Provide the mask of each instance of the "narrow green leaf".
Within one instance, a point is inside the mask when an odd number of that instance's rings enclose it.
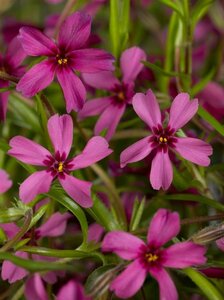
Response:
[[[208,73],[208,74],[205,75],[202,80],[201,80],[196,84],[195,84],[191,90],[191,96],[193,97],[198,94],[198,93],[204,89],[204,88],[211,80],[214,76],[216,71],[216,67],[212,68]]]
[[[195,5],[192,10],[191,19],[192,27],[194,28],[198,22],[206,13],[210,7],[214,2],[214,0],[200,0],[202,1],[197,1]]]
[[[218,132],[223,136],[224,136],[224,126],[218,121],[208,112],[203,108],[204,107],[199,106],[198,112],[197,112],[200,117],[206,121]]]
[[[139,224],[141,220],[142,215],[145,207],[145,199],[142,199],[142,201],[140,201],[137,199],[136,198],[134,205],[134,207],[130,223],[130,230],[133,231],[137,229]]]
[[[0,223],[9,223],[17,221],[23,217],[24,217],[24,210],[17,208],[7,208],[9,209],[1,210],[0,213]]]
[[[34,272],[49,271],[64,270],[73,271],[74,267],[70,265],[60,263],[52,262],[47,262],[39,261],[24,259],[7,252],[0,252],[0,260],[3,261],[5,260],[10,261],[16,265],[21,267],[27,270]]]
[[[31,223],[29,227],[29,229],[33,227],[41,218],[45,213],[48,207],[48,204],[41,206],[37,212],[36,212],[31,221]]]
[[[88,225],[86,217],[84,212],[81,207],[77,204],[76,204],[74,200],[71,199],[60,191],[52,188],[50,192],[47,194],[45,195],[49,196],[72,212],[79,222],[81,227],[83,240],[82,244],[80,245],[80,249],[85,248],[87,244],[88,229]]]
[[[175,72],[167,71],[159,67],[158,65],[150,63],[151,62],[146,61],[142,61],[143,64],[150,69],[154,70],[154,71],[159,73],[165,76],[171,77],[175,77],[179,76],[181,77],[185,77],[185,78],[189,76],[184,73],[179,73]]]
[[[93,205],[91,208],[88,208],[86,209],[89,214],[95,219],[97,223],[101,224],[107,231],[117,230],[121,229],[121,228],[117,222],[116,221],[116,220],[112,215],[105,205],[103,204],[101,200],[100,201],[96,195],[97,194],[92,193]]]
[[[224,297],[214,285],[203,275],[199,272],[191,268],[188,268],[181,271],[186,274],[199,288],[207,298],[207,299],[212,300],[223,300]]]
[[[119,30],[119,15],[118,6],[119,8],[118,0],[110,0],[110,22],[109,26],[110,34],[110,39],[112,46],[112,52],[115,57],[118,58],[119,54],[119,45],[120,41]]]
[[[184,18],[181,7],[179,6],[178,5],[178,4],[173,1],[169,0],[158,0],[169,7],[178,14],[181,19],[185,19]]]

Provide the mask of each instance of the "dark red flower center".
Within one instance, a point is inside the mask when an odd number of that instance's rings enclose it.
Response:
[[[153,128],[153,134],[150,138],[150,142],[151,142],[153,147],[156,148],[158,148],[166,152],[168,148],[168,147],[175,148],[175,144],[177,140],[175,136],[174,137],[175,130],[168,128],[170,127],[164,128],[163,129],[161,125],[157,125],[159,126]]]
[[[47,167],[47,171],[50,172],[51,172],[52,176],[57,177],[57,176],[64,177],[64,173],[69,174],[71,171],[73,165],[71,164],[71,160],[67,160],[66,158],[66,154],[64,152],[61,156],[59,152],[56,152],[56,153],[53,158],[53,156],[47,156],[47,157],[44,161],[44,163]]]
[[[143,266],[147,269],[153,266],[160,265],[162,262],[162,250],[157,248],[155,248],[151,246],[146,246],[144,245],[140,250],[140,257],[139,257],[141,262]]]

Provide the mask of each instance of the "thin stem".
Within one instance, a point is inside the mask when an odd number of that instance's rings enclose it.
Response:
[[[24,235],[28,230],[32,219],[32,209],[30,209],[26,211],[24,218],[25,219],[24,224],[20,231],[10,240],[1,248],[0,247],[0,252],[5,252],[13,247]]]

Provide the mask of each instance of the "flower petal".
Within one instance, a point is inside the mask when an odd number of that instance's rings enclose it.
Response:
[[[159,209],[153,217],[152,219],[148,230],[147,239],[148,244],[153,247],[158,248],[165,244],[166,243],[178,234],[180,230],[180,221],[178,213],[174,212],[171,212],[165,209]]]
[[[89,37],[91,30],[91,17],[88,15],[80,12],[76,12],[67,17],[66,19],[60,28],[58,40],[59,48],[64,49],[65,52],[71,51],[82,48],[86,43]]]
[[[75,200],[80,206],[87,208],[87,207],[91,207],[93,204],[93,202],[91,198],[91,193],[90,188],[91,190],[92,183],[85,181],[79,179],[64,173],[64,178],[60,177],[58,178],[62,186],[69,196]]]
[[[112,104],[107,107],[103,112],[99,118],[95,126],[94,130],[94,134],[96,135],[100,135],[100,134],[103,130],[107,130],[105,138],[109,141],[112,137],[113,136],[120,121],[120,120],[122,117],[126,108],[126,106],[125,104],[117,105],[112,103]]]
[[[54,78],[55,70],[55,65],[49,60],[45,60],[41,62],[32,67],[20,80],[16,87],[17,91],[22,92],[22,94],[26,97],[32,97],[40,91],[44,89],[48,86],[50,85]]]
[[[76,70],[87,73],[93,73],[105,71],[112,71],[114,70],[113,61],[114,63],[114,58],[112,55],[105,51],[99,49],[95,49],[94,48],[90,49],[84,49],[76,50],[70,53],[72,67]]]
[[[216,239],[216,244],[219,249],[223,251],[224,251],[224,238],[222,238],[217,240]]]
[[[66,109],[69,114],[72,110],[77,111],[81,110],[83,106],[86,99],[86,90],[82,82],[73,72],[69,67],[66,68],[64,67],[57,69],[57,78],[62,88],[66,103]]]
[[[44,162],[43,162],[46,158],[47,156],[51,156],[51,153],[46,149],[40,145],[33,141],[24,137],[20,136],[16,136],[10,140],[9,144],[11,148],[8,152],[8,154],[25,163],[35,165],[41,166],[45,166]]]
[[[84,290],[81,284],[75,281],[75,280],[71,280],[67,283],[60,289],[56,299],[59,300],[65,300],[65,294],[66,296],[66,300],[90,300],[90,298],[85,296],[84,294]]]
[[[115,86],[120,84],[119,80],[117,79],[113,73],[114,72],[103,71],[105,72],[99,72],[95,74],[82,74],[83,79],[85,83],[86,83],[90,86],[97,89],[101,89],[111,91]]]
[[[153,128],[159,126],[157,125],[161,125],[161,114],[159,106],[157,101],[156,98],[151,90],[148,90],[146,94],[146,95],[142,93],[137,93],[133,98],[132,104],[135,111],[142,120],[153,130]]]
[[[99,136],[94,136],[96,137],[93,137],[89,140],[81,154],[77,155],[76,157],[71,160],[71,164],[75,166],[70,169],[75,170],[87,167],[101,160],[109,155],[114,151],[109,148],[109,145],[107,141],[103,137]]]
[[[29,27],[27,26],[20,28],[18,38],[20,41],[24,50],[28,55],[33,56],[53,56],[57,54],[57,48],[54,42],[48,37],[39,30],[33,27]]]
[[[24,269],[13,264],[12,262],[5,260],[4,262],[3,260],[2,267],[1,276],[3,280],[8,280],[8,281],[10,284],[22,279],[27,276],[28,272],[28,271]],[[17,251],[15,254],[17,256],[21,258],[26,259],[28,258],[28,254],[24,252]]]
[[[34,199],[37,195],[48,192],[53,179],[51,173],[44,170],[45,171],[40,171],[36,172],[31,175],[20,185],[19,194],[19,195],[21,199],[24,203],[28,203]]]
[[[198,109],[198,100],[196,99],[190,100],[190,96],[186,93],[179,93],[175,98],[172,103],[170,111],[170,117],[168,125],[171,129],[175,129],[175,131],[182,127],[194,116]]]
[[[196,164],[203,166],[208,166],[210,163],[210,159],[207,157],[211,155],[213,151],[211,146],[207,143],[199,139],[193,138],[177,138],[177,142],[175,144],[175,150],[184,158]]]
[[[43,224],[35,231],[37,231],[39,236],[42,237],[56,237],[61,235],[64,234],[67,224],[68,219],[72,216],[68,213],[60,214],[62,213],[56,212]]]
[[[47,125],[50,138],[54,147],[55,152],[59,152],[62,156],[63,152],[66,156],[67,157],[70,151],[73,139],[73,124],[71,116],[67,115],[64,115],[60,116],[56,114],[49,119]]]
[[[178,296],[176,288],[170,276],[164,269],[160,268],[152,268],[151,270],[150,268],[150,273],[157,281],[159,285],[160,293],[160,300],[178,300]]]
[[[150,176],[150,181],[153,188],[153,189],[158,190],[162,187],[163,190],[167,190],[169,187],[172,181],[173,177],[173,170],[168,151],[167,152],[161,151],[159,150],[156,154],[152,161]]]
[[[180,242],[182,243],[177,243],[173,245],[168,248],[163,250],[162,255],[163,263],[162,261],[163,266],[167,267],[176,268],[186,268],[192,266],[204,264],[206,262],[206,258],[204,255],[207,249],[203,246],[194,244],[193,242]]]
[[[8,239],[12,239],[18,232],[20,230],[20,226],[19,228],[16,224],[12,223],[3,223],[5,224],[0,224],[0,228],[2,228]]]
[[[12,186],[12,182],[9,178],[9,177],[8,173],[1,169],[0,170],[0,194],[4,193]]]
[[[121,231],[114,231],[106,234],[102,243],[102,251],[107,252],[113,252],[115,253],[122,258],[128,260],[134,259],[138,257],[139,255],[139,251],[141,247],[144,247],[145,243],[139,238],[129,233]]]
[[[147,271],[143,268],[141,263],[137,260],[135,260],[135,261],[128,265],[124,271],[119,275],[115,278],[110,286],[110,290],[114,292],[116,296],[123,299],[123,298],[127,298],[131,297],[137,293],[139,291],[143,284],[145,280],[147,273]]]
[[[82,110],[79,111],[78,115],[79,119],[83,119],[90,116],[93,116],[101,114],[111,103],[113,100],[113,98],[111,97],[104,97],[102,98],[98,98],[85,102],[84,106],[83,106]]]
[[[24,292],[26,299],[39,300],[47,300],[49,299],[46,291],[42,280],[39,274],[37,273],[36,273],[26,281],[25,286],[25,290]]]
[[[127,148],[123,151],[122,152],[120,156],[120,162],[121,168],[125,167],[128,163],[131,163],[139,161],[143,159],[147,156],[149,155],[152,150],[153,149],[149,140],[150,138],[150,136],[148,136],[138,141]]]
[[[88,234],[88,240],[89,242],[93,242],[97,243],[100,242],[100,241],[105,230],[104,229],[102,226],[96,223],[91,223],[93,224],[89,225]]]
[[[141,61],[146,60],[146,55],[144,51],[140,48],[135,46],[125,50],[122,54],[121,57],[120,62],[121,68],[123,75],[123,81],[126,82],[130,82],[134,81],[144,66],[141,62]]]
[[[10,43],[7,49],[5,56],[5,60],[10,67],[11,68],[15,68],[19,66],[22,63],[26,56],[26,54],[20,42],[16,36]],[[16,48],[16,52],[15,50]]]

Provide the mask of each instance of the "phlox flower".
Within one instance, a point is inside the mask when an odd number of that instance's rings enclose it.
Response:
[[[99,118],[95,126],[94,131],[95,135],[97,135],[101,132],[106,129],[106,139],[110,140],[113,135],[120,120],[123,115],[128,104],[132,104],[132,98],[134,94],[134,82],[143,67],[142,60],[146,60],[146,56],[143,50],[138,47],[133,47],[124,51],[121,56],[120,63],[122,78],[120,81],[112,72],[103,72],[92,75],[93,74],[84,74],[83,77],[86,83],[92,87],[104,90],[109,91],[111,95],[104,97],[94,99],[86,102],[83,108],[79,113],[79,118],[82,119],[90,116],[99,115]]]
[[[9,176],[4,170],[0,169],[0,194],[4,193],[12,186],[12,182],[9,178]]]
[[[17,90],[21,92],[24,96],[31,97],[51,84],[55,75],[63,91],[66,103],[66,109],[69,114],[73,110],[77,111],[82,108],[86,97],[86,90],[82,82],[74,71],[89,73],[94,73],[104,71],[110,71],[114,69],[112,64],[114,60],[111,54],[99,49],[90,49],[86,47],[91,31],[91,17],[80,12],[76,12],[69,16],[62,25],[59,31],[58,38],[56,42],[36,28],[30,27],[22,27],[18,37],[27,55],[34,56],[46,56],[47,58],[34,66],[22,77],[17,86]]]
[[[0,54],[0,71],[3,71],[12,76],[20,78],[25,72],[25,69],[21,64],[25,58],[27,56],[26,55],[17,38],[14,38],[9,44],[5,54],[4,56]],[[9,93],[8,91],[6,92],[0,93],[0,121],[4,121],[6,117],[7,105],[8,103]],[[0,79],[0,88],[5,88],[9,86],[9,81]]]
[[[103,137],[97,136],[93,137],[89,140],[82,153],[68,160],[68,155],[70,151],[73,139],[73,125],[72,118],[68,115],[58,116],[60,115],[53,115],[48,121],[48,132],[54,148],[54,154],[52,154],[46,149],[33,141],[21,136],[17,136],[11,139],[9,145],[10,143],[11,148],[8,152],[8,154],[25,163],[40,166],[45,168],[44,170],[38,171],[29,176],[20,186],[19,195],[22,201],[27,203],[33,200],[35,196],[42,193],[46,193],[49,191],[52,181],[57,178],[67,194],[82,206],[85,207],[90,207],[92,204],[91,194],[90,190],[93,183],[84,181],[69,175],[70,172],[87,167],[95,163],[109,155],[112,151],[107,142]]]
[[[63,286],[62,287],[59,291],[57,295],[57,300],[64,300],[66,294],[66,300],[91,300],[91,298],[90,297],[86,297],[85,295],[83,286],[77,281],[75,280],[71,280]]]
[[[153,217],[150,223],[147,235],[147,243],[135,236],[126,232],[116,231],[106,234],[102,244],[102,250],[105,252],[113,252],[123,259],[132,261],[112,282],[109,289],[114,292],[119,298],[128,298],[133,296],[142,286],[148,273],[158,281],[160,292],[160,300],[177,300],[178,296],[176,288],[166,268],[182,269],[192,266],[204,264],[207,260],[204,256],[206,249],[204,246],[197,245],[192,242],[180,242],[165,248],[162,246],[176,236],[180,230],[180,221],[178,213],[169,211],[165,209],[159,209]]]
[[[38,228],[37,228],[32,232],[28,231],[23,238],[31,238],[37,244],[40,239],[46,237],[57,237],[63,235],[65,231],[67,224],[68,219],[72,216],[68,213],[63,214],[56,212],[43,224]],[[2,265],[1,276],[3,280],[8,280],[11,284],[26,277],[29,273],[28,271],[16,265],[11,262],[6,260]],[[0,226],[4,231],[8,239],[12,239],[16,235],[20,229],[17,225],[13,223],[7,224],[1,224]],[[57,273],[53,272],[49,272],[43,275],[44,280],[50,283],[56,282],[57,278]],[[33,254],[31,259],[42,261],[51,261],[53,258],[41,257],[43,256]],[[14,254],[17,256],[28,260],[28,253],[20,251],[18,251]]]
[[[203,166],[208,166],[210,162],[208,156],[212,154],[212,147],[207,143],[196,138],[191,138],[187,137],[181,138],[175,136],[176,132],[188,122],[195,114],[198,108],[198,99],[190,100],[188,93],[181,93],[175,97],[171,105],[168,126],[163,127],[160,109],[157,101],[152,91],[148,90],[147,94],[137,93],[133,98],[133,108],[140,118],[148,125],[151,130],[152,134],[142,139],[125,149],[121,154],[120,159],[121,167],[125,167],[129,163],[136,162],[143,159],[153,151],[155,154],[151,164],[150,180],[151,184],[154,189],[159,190],[161,187],[165,190],[169,188],[173,178],[173,170],[169,154],[172,149],[184,158],[196,164]]]

